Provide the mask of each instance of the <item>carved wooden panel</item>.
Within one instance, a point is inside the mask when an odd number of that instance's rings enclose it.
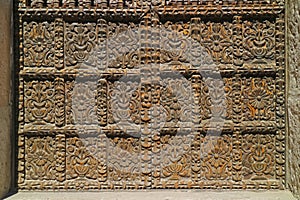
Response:
[[[95,190],[180,188],[208,189],[283,189],[285,184],[285,97],[284,0],[257,0],[235,1],[231,0],[173,1],[134,1],[20,0],[18,4],[19,47],[18,78],[19,87],[18,148],[18,187],[22,190]]]

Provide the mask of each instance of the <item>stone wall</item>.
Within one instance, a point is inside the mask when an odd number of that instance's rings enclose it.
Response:
[[[288,87],[287,91],[288,99],[288,118],[289,123],[288,148],[288,163],[287,167],[289,171],[287,177],[287,181],[289,189],[300,199],[300,0],[287,0],[287,20],[288,24],[287,28],[288,34],[287,46],[288,58],[288,65],[287,63],[288,71]]]
[[[11,36],[11,0],[0,0],[0,73],[0,128],[0,178],[0,198],[7,194],[10,188],[11,178],[11,146],[11,131],[10,127],[11,121],[11,106],[10,102],[11,84],[11,58],[10,54]]]

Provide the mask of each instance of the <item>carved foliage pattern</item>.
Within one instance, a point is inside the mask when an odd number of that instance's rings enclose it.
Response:
[[[27,123],[42,124],[49,123],[53,123],[54,121],[54,101],[55,93],[53,83],[49,81],[39,81],[35,80],[33,81],[25,82],[24,92],[25,100],[25,122]]]
[[[231,177],[231,173],[232,161],[230,157],[231,157],[232,151],[232,144],[231,137],[229,136],[216,137],[212,136],[207,136],[202,139],[202,141],[200,155],[202,166],[202,177],[204,177],[208,180],[217,180],[215,179],[221,180],[230,179]]]
[[[284,104],[282,77],[282,72],[276,70],[282,66],[278,45],[280,26],[278,21],[276,27],[273,20],[246,20],[238,16],[224,22],[209,21],[194,17],[188,22],[167,22],[161,24],[158,17],[154,14],[143,17],[141,26],[134,23],[108,22],[100,18],[97,22],[66,22],[61,19],[56,19],[52,22],[23,22],[23,45],[19,45],[24,55],[24,65],[30,67],[54,67],[52,71],[42,71],[38,69],[32,73],[25,70],[20,72],[19,163],[19,186],[23,189],[29,189],[33,187],[40,189],[126,189],[161,188],[280,188],[284,169],[284,132],[283,109],[279,106]],[[188,59],[204,55],[203,64],[215,64],[225,76],[219,79],[210,74],[200,73],[188,67],[196,61]],[[163,75],[160,82],[152,77],[160,70],[169,70],[174,69],[183,74],[182,79],[173,79]],[[101,0],[92,5],[87,1],[70,1],[62,2],[66,8],[95,6],[105,6]],[[216,119],[224,121],[223,133],[219,136],[214,135],[219,121],[215,120],[216,127],[209,127],[210,119]],[[31,1],[33,8],[41,7],[45,5],[42,1]],[[259,68],[269,66],[272,75],[276,73],[276,79]],[[95,80],[88,75],[97,71],[102,78]],[[118,1],[114,1],[109,5],[115,8],[125,6]],[[47,1],[49,6],[60,6],[55,0]],[[154,27],[164,27],[165,32],[159,32]],[[143,76],[140,84],[134,75]],[[138,34],[128,30],[140,28]],[[196,47],[187,37],[200,44]],[[124,134],[123,128],[131,131],[129,135]],[[126,74],[128,80],[118,78]],[[139,4],[133,0],[130,4],[138,6]],[[172,5],[172,1],[165,1],[168,5]],[[198,1],[188,1],[196,5]],[[260,133],[257,129],[262,129],[265,133]],[[154,31],[148,30],[150,24]],[[125,73],[134,72],[133,76]],[[34,79],[26,78],[34,75]]]
[[[109,156],[108,163],[108,177],[110,181],[114,182],[116,186],[130,185],[138,187],[141,183],[141,158],[140,160],[141,152],[141,144],[139,138],[121,138],[115,137],[117,138],[109,139],[108,150],[108,158]]]
[[[67,117],[67,123],[82,124],[97,124],[97,118],[96,97],[97,93],[96,92],[97,85],[98,84],[93,81],[86,81],[82,80],[79,78],[74,81],[70,82],[68,80],[67,85],[67,100],[66,98],[67,103],[66,107]]]
[[[261,180],[271,179],[274,178],[275,163],[274,162],[274,155],[273,153],[275,149],[274,139],[274,135],[262,135],[258,134],[256,135],[245,135],[242,140],[243,158],[243,171],[244,179]]]
[[[45,136],[47,137],[27,137],[25,141],[25,150],[26,148],[25,157],[26,162],[25,167],[26,179],[31,180],[54,180],[56,177],[56,173],[55,156],[54,158],[55,152],[55,140],[51,137]]]
[[[242,86],[243,104],[243,108],[245,120],[274,120],[275,118],[275,102],[274,98],[275,88],[274,80],[271,78],[263,78],[265,79],[257,78],[253,78],[246,80],[247,79],[242,80]]]
[[[68,169],[66,172],[66,178],[69,179],[81,178],[82,179],[86,178],[87,179],[97,179],[98,175],[97,171],[98,165],[97,150],[98,152],[98,144],[97,137],[93,137],[79,138],[76,137],[72,138],[67,138],[66,141],[66,168]]]
[[[138,27],[134,24],[114,23],[101,20],[97,23],[66,23],[65,37],[63,39],[63,22],[58,19],[54,22],[36,22],[24,23],[24,62],[25,66],[54,66],[58,69],[63,68],[63,61],[62,56],[64,51],[62,47],[63,41],[65,44],[65,53],[64,58],[66,66],[75,67],[86,67],[85,64],[97,66],[99,70],[110,68],[129,68],[136,67],[140,60],[146,59],[153,62],[155,58],[155,52],[149,54],[146,58],[142,58],[142,52],[137,53],[136,50],[143,46],[143,38],[138,38],[141,34],[136,31]],[[235,18],[233,23],[229,22],[218,23],[214,22],[205,22],[198,18],[193,18],[190,22],[185,24],[179,23],[172,24],[168,22],[163,25],[165,31],[157,34],[164,34],[153,39],[155,33],[154,29],[150,32],[151,38],[145,38],[149,41],[158,40],[158,46],[163,50],[156,52],[162,55],[159,62],[181,61],[189,62],[183,53],[189,51],[194,55],[197,48],[192,46],[194,44],[183,38],[190,36],[198,41],[207,51],[212,58],[215,64],[227,64],[242,65],[246,63],[263,64],[274,63],[275,53],[275,26],[273,21],[268,21],[260,22],[256,20],[252,21],[241,20],[240,18]],[[181,34],[171,34],[175,31]],[[177,38],[175,42],[174,37]],[[163,38],[167,39],[165,42]]]
[[[203,24],[201,30],[201,43],[202,43],[204,47],[206,47],[214,59],[214,60],[217,64],[221,62],[226,64],[231,62],[232,60],[232,56],[230,50],[232,46],[232,39],[231,41],[232,33],[232,23],[228,23],[226,22],[222,24],[220,23],[211,23]]]
[[[44,22],[40,23],[36,22],[24,22],[24,65],[27,66],[49,67],[53,66],[55,57],[54,42],[55,35],[54,32],[54,23]]]
[[[188,181],[191,174],[191,162],[190,147],[192,139],[189,135],[185,136],[180,136],[170,137],[170,135],[166,135],[161,137],[161,170],[162,168],[161,174],[162,184],[169,184],[175,181],[179,181],[183,184],[187,184],[187,180]]]
[[[245,60],[252,60],[252,62],[265,63],[269,60],[274,60],[275,37],[275,24],[269,21],[264,21],[264,23],[255,23],[248,21],[246,21],[244,27],[243,35],[244,39],[243,43],[245,51],[243,56]],[[267,61],[262,61],[265,60]]]
[[[81,63],[87,60],[90,52],[92,51],[95,46],[96,38],[95,23],[89,23],[85,24],[77,23],[68,24],[67,22],[66,27],[66,31],[65,35],[66,45],[65,47],[66,51],[65,55],[66,65],[69,66],[69,65],[73,66],[77,64],[77,63]]]

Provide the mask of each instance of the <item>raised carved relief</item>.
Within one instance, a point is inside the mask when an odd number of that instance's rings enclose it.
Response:
[[[283,188],[285,181],[285,108],[284,39],[283,0],[261,1],[240,1],[238,7],[231,1],[116,1],[70,0],[61,2],[56,0],[20,2],[19,72],[18,165],[18,185],[20,189],[49,190],[96,190],[174,188],[217,189],[274,189]]]
[[[66,107],[67,119],[67,123],[82,124],[97,124],[97,119],[96,112],[97,114],[96,99],[97,91],[96,93],[97,85],[98,84],[93,81],[88,81],[82,80],[79,78],[73,81],[67,81],[67,97],[66,101],[67,101]]]
[[[93,49],[95,46],[96,38],[95,23],[89,23],[85,24],[79,23],[73,23],[71,24],[67,23],[66,25],[65,40],[65,51],[66,49],[65,57],[66,65],[69,66],[73,66],[79,63],[82,63],[88,59],[89,54]]]
[[[24,22],[24,59],[24,65],[31,67],[35,66],[36,67],[53,67],[55,58],[54,41],[55,36],[54,31],[54,23],[44,22]]]
[[[86,137],[82,138],[74,137],[72,138],[67,138],[66,141],[66,179],[77,179],[75,178],[84,179],[97,179],[98,175],[97,171],[98,167],[98,160],[97,156],[98,146],[97,137]]]
[[[35,80],[31,81],[26,81],[24,87],[24,94],[25,116],[25,123],[30,123],[34,124],[39,125],[47,123],[53,123],[55,118],[54,119],[55,112],[54,108],[55,96],[55,92],[53,84],[51,81],[40,81]]]
[[[274,95],[275,89],[274,80],[271,78],[263,78],[265,79],[257,78],[253,78],[251,79],[246,79],[242,80],[242,96],[244,100],[243,101],[243,108],[245,119],[246,120],[274,120],[275,116],[275,108]]]
[[[31,180],[55,180],[56,176],[56,170],[55,147],[55,140],[51,137],[48,136],[44,137],[27,137],[25,141],[25,167],[26,179]]]
[[[206,136],[206,137],[202,139],[201,149],[200,153],[202,172],[202,177],[204,177],[208,180],[220,180],[229,179],[231,176],[231,172],[232,162],[230,158],[231,157],[232,149],[231,138],[227,136],[218,137],[210,136]]]
[[[275,148],[274,139],[274,135],[263,135],[258,134],[254,135],[247,135],[243,136],[242,144],[243,154],[243,175],[244,179],[261,180],[265,180],[274,178],[275,163],[275,159],[273,153]]]
[[[200,31],[201,39],[201,44],[208,49],[209,52],[212,56],[213,57],[216,64],[223,63],[227,64],[232,62],[232,57],[231,53],[232,43],[231,36],[232,38],[232,24],[230,23],[223,23],[225,24],[217,23],[209,23],[207,24],[202,26],[201,33]]]
[[[191,167],[190,163],[191,163],[190,147],[192,140],[190,135],[182,136],[177,136],[173,137],[169,135],[161,136],[161,148],[160,152],[161,170],[161,174],[162,184],[168,184],[168,182],[172,183],[179,181],[186,184],[188,179],[191,175]]]
[[[116,123],[121,125],[119,126],[126,126],[126,124],[139,123],[140,121],[140,116],[139,112],[140,108],[140,94],[138,82],[129,81],[123,80],[125,81],[117,81],[113,83],[110,84],[109,93],[109,97],[108,101],[110,105],[109,112],[110,122]]]
[[[107,165],[108,172],[107,176],[108,176],[110,182],[116,187],[123,187],[126,185],[131,186],[138,187],[142,184],[141,161],[141,144],[139,138],[119,138],[117,137],[109,140],[107,156],[109,157]]]
[[[274,50],[275,46],[275,24],[269,21],[264,21],[264,23],[259,22],[255,22],[245,21],[244,23],[243,38],[244,36],[243,45],[245,50],[243,56],[246,61],[252,60],[250,61],[253,63],[262,63],[267,64],[269,60],[270,61],[274,60],[274,56],[275,52]]]

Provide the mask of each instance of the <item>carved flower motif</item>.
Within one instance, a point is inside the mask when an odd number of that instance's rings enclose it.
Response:
[[[212,56],[213,57],[215,62],[223,62],[228,63],[230,59],[230,57],[228,53],[230,47],[232,43],[231,39],[230,41],[230,36],[231,32],[226,28],[227,24],[224,24],[217,23],[209,25],[207,30],[201,32],[203,38],[202,42],[204,46],[205,46]]]
[[[204,140],[202,149],[202,154],[204,158],[202,165],[203,169],[203,174],[207,179],[211,180],[216,178],[221,179],[225,179],[227,178],[229,174],[228,169],[230,166],[230,158],[231,146],[230,146],[228,138],[225,141],[225,135],[224,138],[220,138],[210,137]]]
[[[53,64],[54,54],[54,44],[53,42],[54,38],[53,29],[53,25],[46,22],[42,23],[30,22],[32,23],[25,23],[24,26],[24,61],[25,65],[46,65],[48,66]]]
[[[95,24],[93,23],[82,24],[80,23],[74,23],[70,24],[67,24],[67,35],[66,33],[65,38],[66,44],[65,42],[66,64],[69,65],[74,65],[78,63],[81,63],[85,61],[89,58],[91,52],[95,46],[96,35],[95,30]]]
[[[88,182],[84,181],[79,181],[75,183],[75,186],[77,190],[84,190],[88,188]]]
[[[35,51],[40,53],[41,52],[44,50],[45,46],[44,46],[47,41],[45,40],[48,38],[50,38],[50,34],[46,31],[45,27],[42,26],[42,24],[37,24],[37,25],[32,27],[32,30],[29,36],[29,44]]]
[[[36,38],[32,40],[33,49],[37,52],[39,53],[43,52],[44,48],[43,43],[44,45],[44,38],[41,34],[41,36],[39,36]]]
[[[249,102],[247,104],[249,111],[250,109],[251,116],[254,116],[258,114],[263,116],[264,115],[268,112],[264,112],[267,110],[271,103],[270,101],[272,93],[269,89],[267,84],[266,81],[263,81],[259,83],[256,83],[255,79],[252,79],[250,88],[249,89],[246,93],[244,93],[245,100]]]
[[[47,158],[47,154],[43,151],[38,151],[35,153],[35,157],[34,160],[37,166],[43,166],[49,161],[45,158]]]
[[[244,53],[244,59],[248,60],[249,59],[255,60],[253,61],[255,62],[262,63],[266,63],[266,59],[274,59],[275,37],[275,29],[274,24],[270,23],[269,21],[265,21],[265,23],[261,23],[245,22],[245,28],[243,37],[245,42],[243,44],[246,51]]]
[[[185,163],[173,163],[163,168],[163,175],[167,177],[170,177],[170,180],[179,180],[181,176],[182,177],[185,177],[189,175],[189,170],[186,169],[186,165],[183,164]]]
[[[250,135],[246,136],[247,140],[245,141],[249,142],[243,145],[244,153],[243,160],[243,164],[246,168],[245,169],[245,176],[247,179],[250,178],[254,179],[265,180],[267,175],[268,176],[272,176],[274,172],[274,155],[273,157],[272,153],[274,150],[274,145],[273,141],[272,136],[259,135],[251,136],[253,135]]]
[[[221,52],[225,46],[228,46],[228,42],[224,39],[220,37],[222,36],[215,34],[213,34],[210,38],[211,46],[212,50],[216,52]]]
[[[224,145],[222,141],[220,140],[218,140],[216,145],[215,146],[210,152],[208,155],[209,159],[210,157],[210,162],[213,167],[217,169],[217,168],[221,167],[225,164],[224,159],[225,158],[226,158],[227,149],[224,149]]]
[[[128,53],[135,50],[138,46],[138,42],[136,38],[134,38],[134,33],[131,31],[126,31],[117,35],[117,37],[115,37],[108,41],[108,45],[110,50],[111,48],[113,55],[114,53],[116,57],[123,56]]]
[[[257,109],[263,109],[268,103],[268,96],[267,92],[264,88],[260,87],[261,88],[258,88],[252,91],[249,95],[249,103],[254,107]]]

